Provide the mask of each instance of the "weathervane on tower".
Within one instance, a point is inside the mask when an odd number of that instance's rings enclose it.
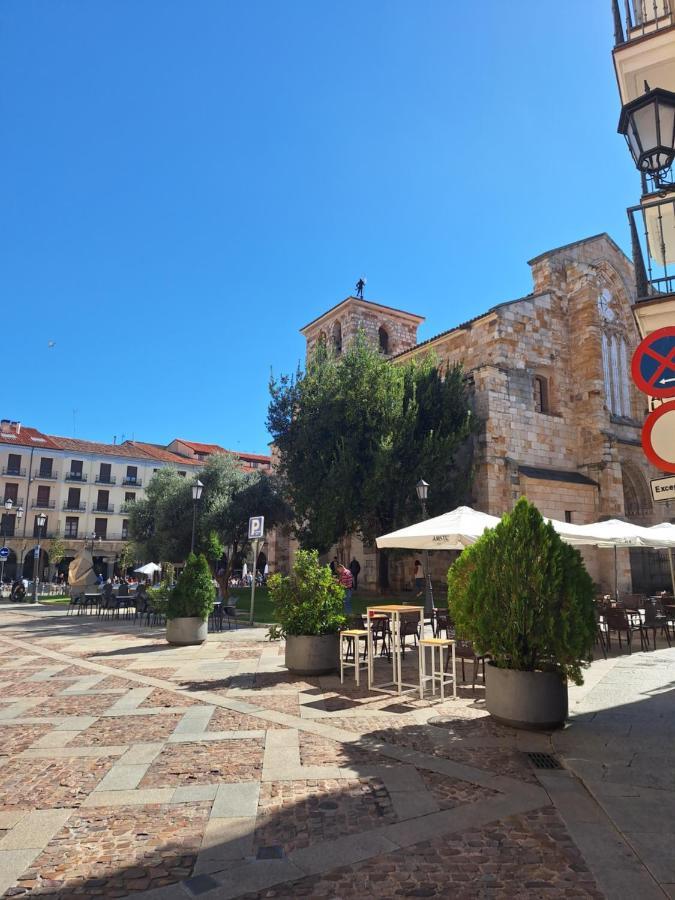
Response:
[[[356,284],[356,295],[358,299],[363,299],[363,292],[365,287],[366,281],[365,277],[360,277]]]

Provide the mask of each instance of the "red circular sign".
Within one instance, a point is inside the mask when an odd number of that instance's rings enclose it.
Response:
[[[645,455],[652,464],[663,471],[675,473],[675,402],[673,403],[666,403],[649,414],[643,427],[642,434],[642,444]]]
[[[655,330],[640,342],[633,356],[631,365],[632,377],[639,390],[653,397],[662,399],[675,398],[675,325]]]

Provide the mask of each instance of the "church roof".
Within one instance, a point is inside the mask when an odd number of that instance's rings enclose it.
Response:
[[[604,239],[620,254],[633,264],[624,252],[606,231],[598,234],[578,240],[544,252],[529,260],[527,264],[531,266],[545,258],[554,255],[581,245]]]
[[[350,295],[311,321],[300,329],[300,333],[304,334],[311,327],[343,306],[351,302],[355,303],[364,307],[376,310],[392,312],[419,323],[424,321],[425,317],[413,313],[376,302],[355,297]]]

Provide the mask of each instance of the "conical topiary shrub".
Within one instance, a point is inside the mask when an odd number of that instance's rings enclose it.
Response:
[[[551,525],[545,523],[537,508],[521,497],[511,514],[506,514],[496,527],[485,532],[475,544],[464,551],[448,572],[448,602],[459,636],[472,640],[478,653],[490,656],[494,665],[500,668],[529,672],[556,672],[578,684],[582,683],[582,666],[590,661],[596,627],[592,581],[577,550],[563,541]]]
[[[180,618],[200,618],[206,621],[213,609],[216,592],[212,579],[207,560],[203,554],[196,556],[191,553],[188,557],[186,564],[169,598],[167,606],[167,619],[172,620]]]

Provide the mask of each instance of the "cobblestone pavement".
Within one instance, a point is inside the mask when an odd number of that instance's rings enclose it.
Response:
[[[573,809],[587,809],[574,791],[584,789],[565,771],[538,776],[524,751],[552,749],[550,736],[518,733],[494,724],[483,708],[482,689],[462,688],[458,701],[416,700],[371,693],[339,678],[294,678],[283,668],[283,646],[264,642],[262,629],[244,629],[212,635],[203,647],[169,648],[158,629],[142,629],[127,621],[105,622],[38,609],[0,611],[0,896],[156,900],[197,897],[381,897],[602,898],[597,866],[590,868],[570,833],[583,838]],[[415,676],[416,656],[407,652],[405,670]]]

